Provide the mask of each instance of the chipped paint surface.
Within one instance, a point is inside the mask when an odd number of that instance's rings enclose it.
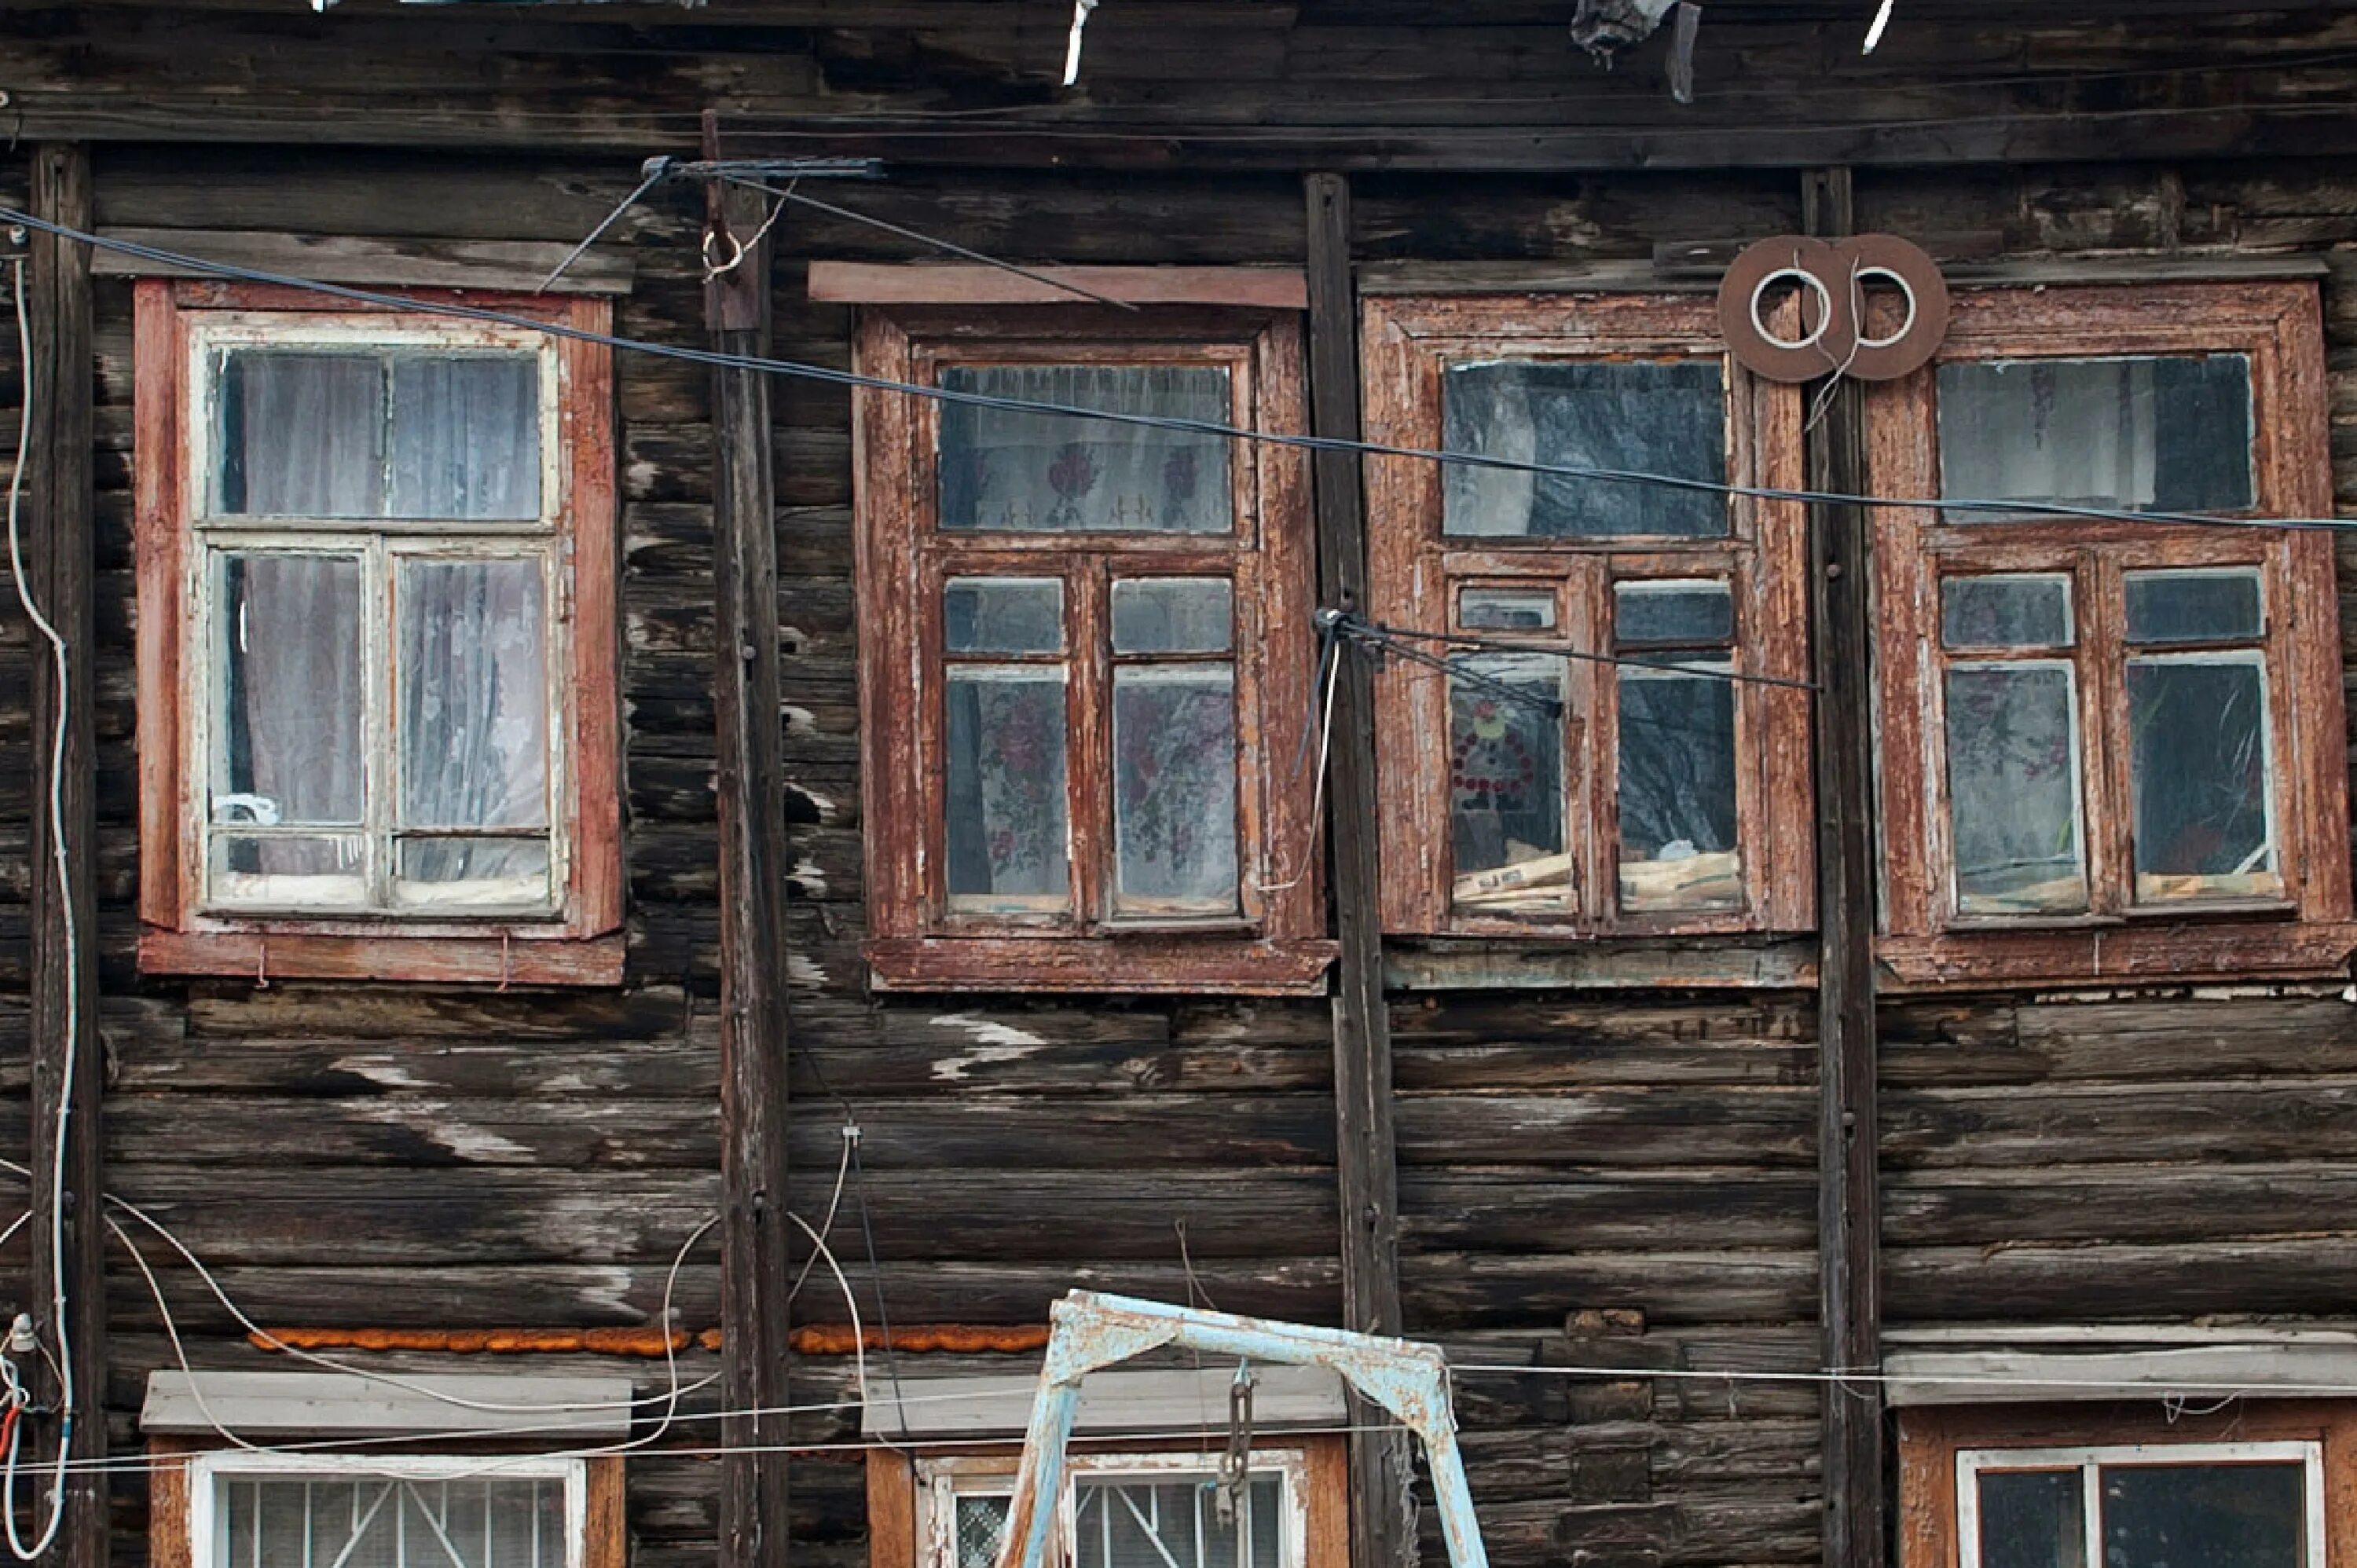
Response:
[[[940,1015],[931,1021],[937,1025],[968,1033],[977,1043],[974,1048],[934,1063],[931,1075],[939,1081],[964,1081],[972,1069],[1020,1060],[1048,1045],[1040,1036],[1011,1026],[968,1014]]]

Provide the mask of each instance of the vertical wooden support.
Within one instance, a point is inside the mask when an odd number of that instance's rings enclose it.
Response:
[[[783,993],[785,846],[770,385],[765,372],[723,367],[714,370],[716,694],[719,846],[723,1190],[723,1395],[727,1410],[775,1412],[788,1403],[787,1027]],[[719,1520],[724,1568],[782,1568],[788,1558],[786,1417],[770,1412],[723,1418],[724,1460]],[[707,324],[715,349],[734,355],[766,355],[770,340],[770,259],[759,195],[714,181],[708,186],[706,265],[726,268],[706,285]],[[705,122],[705,158],[718,157],[716,126],[708,111]]]
[[[31,628],[31,1286],[27,1306],[45,1347],[58,1347],[54,1304],[62,1287],[75,1390],[71,1457],[94,1460],[105,1453],[105,1331],[100,1119],[104,1071],[98,1026],[93,721],[92,329],[90,254],[86,247],[39,232],[30,236],[24,278],[32,349],[26,378],[34,393],[21,413],[29,423],[20,518],[27,589],[67,645],[66,724],[51,817],[53,744],[59,710],[57,666],[47,639]],[[78,144],[41,144],[32,153],[31,207],[36,216],[85,231],[91,227],[92,199],[88,149]],[[104,1568],[109,1557],[104,1476],[85,1469],[68,1480],[59,1542],[63,1568]],[[32,1516],[35,1530],[47,1520],[47,1442]],[[62,1213],[62,1280],[50,1242],[53,1220]],[[66,1152],[61,1204],[53,1187],[60,1137]],[[65,844],[66,886],[59,887],[56,845]]]
[[[1820,920],[1820,1261],[1824,1355],[1830,1367],[1872,1369],[1879,1363],[1879,1251],[1874,950],[1875,898],[1869,600],[1871,519],[1863,507],[1823,505],[1812,508],[1811,539],[1816,692],[1814,731]],[[1824,1411],[1824,1562],[1846,1568],[1879,1568],[1887,1557],[1880,1389],[1878,1383],[1826,1386]],[[1867,489],[1863,388],[1854,380],[1814,391],[1825,400],[1807,444],[1808,483],[1815,489],[1862,495]],[[1838,239],[1854,231],[1849,170],[1811,170],[1803,185],[1804,224],[1813,236]]]
[[[1398,1280],[1396,1174],[1393,1121],[1391,1053],[1377,891],[1376,805],[1371,671],[1363,658],[1344,654],[1336,682],[1329,789],[1331,858],[1340,951],[1332,1007],[1341,1256],[1346,1327],[1397,1335],[1403,1328]],[[1355,295],[1350,247],[1351,196],[1347,177],[1321,172],[1306,177],[1311,423],[1314,434],[1353,440],[1361,435]],[[1352,1568],[1390,1568],[1414,1561],[1415,1541],[1405,1435],[1394,1432],[1353,1434],[1350,1473]],[[1362,474],[1357,455],[1321,450],[1314,466],[1321,605],[1361,611],[1367,601]],[[1354,1412],[1372,1414],[1354,1398]]]

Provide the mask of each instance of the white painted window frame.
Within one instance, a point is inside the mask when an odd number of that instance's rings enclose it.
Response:
[[[2078,1470],[2082,1478],[2086,1563],[2103,1563],[2101,1470],[2142,1466],[2302,1464],[2304,1476],[2302,1568],[2326,1568],[2328,1556],[2322,1444],[2317,1440],[2197,1444],[2163,1443],[2014,1449],[1987,1448],[1961,1450],[1956,1455],[1956,1520],[1960,1568],[1982,1568],[1978,1494],[1979,1477],[1988,1473]]]
[[[956,1568],[955,1504],[962,1498],[1011,1497],[1020,1455],[1012,1453],[938,1456],[917,1460],[919,1568]],[[1078,1479],[1153,1481],[1215,1473],[1221,1459],[1217,1453],[1069,1453],[1064,1486],[1058,1502],[1057,1561],[1068,1565],[1074,1562]],[[1280,1536],[1282,1568],[1302,1568],[1308,1561],[1308,1456],[1302,1448],[1254,1447],[1249,1468],[1254,1478],[1273,1474],[1281,1477],[1284,1516]],[[1202,1563],[1180,1568],[1232,1568],[1227,1564]]]
[[[207,1453],[189,1459],[187,1467],[190,1568],[236,1568],[220,1560],[221,1518],[219,1487],[229,1480],[335,1480],[363,1483],[371,1479],[424,1482],[484,1479],[559,1480],[565,1487],[564,1568],[586,1568],[587,1507],[587,1466],[584,1459],[547,1455],[309,1455],[234,1451]],[[416,1568],[433,1568],[430,1559]]]
[[[351,314],[242,311],[206,313],[189,329],[180,461],[182,515],[190,521],[183,593],[190,610],[182,629],[186,796],[197,816],[192,842],[200,915],[230,918],[281,918],[456,924],[558,920],[565,918],[574,839],[574,731],[570,713],[572,544],[564,432],[567,381],[555,338],[525,328],[389,311]],[[219,514],[214,505],[218,362],[224,350],[251,348],[380,350],[410,349],[530,354],[538,367],[541,483],[538,516],[521,520],[302,519]],[[542,572],[549,873],[542,898],[503,903],[396,897],[393,864],[399,836],[394,820],[399,760],[393,737],[394,575],[402,558],[538,560]],[[358,557],[361,571],[364,779],[363,821],[352,832],[362,843],[362,897],[353,902],[259,890],[253,897],[227,897],[215,884],[211,865],[216,826],[250,837],[250,824],[215,823],[212,804],[221,633],[216,609],[217,565],[226,553],[260,552]],[[339,836],[332,830],[294,837]]]

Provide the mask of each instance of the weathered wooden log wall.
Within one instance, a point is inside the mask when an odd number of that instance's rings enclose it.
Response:
[[[1364,261],[1650,261],[1658,243],[1788,232],[1800,225],[1799,166],[1843,156],[1966,163],[1859,174],[1860,227],[1981,235],[2011,255],[2323,251],[2344,501],[2357,507],[2357,162],[2182,161],[2228,151],[2357,152],[2347,115],[2251,122],[2248,105],[2324,94],[2340,65],[2290,76],[2246,68],[2346,46],[2348,11],[2300,4],[2260,18],[2147,0],[2130,25],[1930,0],[1903,8],[1873,91],[1821,91],[1857,6],[1714,5],[1695,111],[1668,104],[1650,55],[1607,77],[1566,53],[1561,5],[1483,5],[1480,27],[1416,25],[1415,6],[1107,5],[1091,27],[1088,91],[1097,104],[1209,126],[1285,117],[1418,128],[1242,142],[835,133],[895,156],[892,177],[845,199],[992,252],[1031,261],[1300,263],[1303,168],[1477,157],[1499,174],[1357,174],[1353,250]],[[176,1228],[263,1324],[423,1328],[651,1326],[675,1249],[718,1200],[710,392],[701,367],[621,357],[630,976],[621,991],[560,993],[145,980],[135,973],[129,290],[113,280],[97,295],[99,812],[109,1182]],[[1528,1367],[1459,1381],[1474,1486],[1497,1561],[1755,1565],[1817,1557],[1819,1398],[1808,1384],[1644,1377],[1816,1367],[1816,1019],[1807,993],[1499,993],[1392,997],[1405,1325],[1469,1360]],[[897,1323],[1030,1324],[1074,1283],[1330,1322],[1340,1308],[1329,1013],[1318,1003],[963,997],[876,1003],[864,994],[848,397],[793,381],[773,388],[788,812],[795,1207],[826,1204],[847,1119],[858,1126],[878,1265],[837,1229],[865,1319],[881,1298]],[[25,5],[0,18],[0,81],[34,134],[92,135],[99,223],[188,234],[234,229],[414,242],[578,239],[712,97],[751,117],[1039,102],[1068,11],[964,4],[787,5],[473,14],[349,0],[337,15],[229,0],[184,9]],[[2357,1009],[2319,988],[2223,998],[1976,998],[1887,1004],[1881,1023],[1887,1307],[1900,1328],[2268,1314],[2347,1318],[2357,1294],[2357,1228],[2334,1221],[2357,1176]],[[0,1154],[24,1149],[27,628],[0,604]],[[624,335],[701,343],[694,202],[674,197],[628,216],[612,242],[635,266]],[[778,231],[776,352],[847,367],[852,313],[805,298],[806,258],[905,259],[913,246],[802,212]],[[716,1466],[685,1453],[630,1461],[630,1525],[644,1568],[712,1560]],[[832,1568],[866,1560],[856,1455],[796,1461],[795,1561]],[[119,1251],[111,1262],[113,1446],[127,1450],[145,1374],[171,1359],[144,1284]],[[163,1286],[200,1365],[269,1367],[185,1269],[165,1266]],[[611,1369],[660,1394],[659,1359],[393,1356],[385,1367]],[[680,1326],[717,1327],[717,1272],[707,1242],[679,1271]],[[2230,71],[1989,89],[1982,77],[2155,70],[2212,59]],[[2015,166],[2131,145],[2122,125],[2059,113],[2128,110],[2149,163]],[[849,1366],[813,1357],[797,1369],[797,1396],[842,1398]],[[1580,162],[1781,166],[1643,174],[1553,172]],[[805,1324],[845,1316],[823,1268],[793,1308]],[[1899,118],[1947,120],[1940,133],[1789,132]],[[1010,1369],[1007,1358],[902,1357],[902,1370]],[[851,1437],[853,1412],[798,1421],[814,1444]],[[0,403],[16,403],[14,336],[0,332]],[[141,1488],[125,1479],[117,1517],[133,1552]],[[691,1419],[662,1446],[707,1447],[716,1424]],[[0,158],[0,199],[22,198],[23,160]]]

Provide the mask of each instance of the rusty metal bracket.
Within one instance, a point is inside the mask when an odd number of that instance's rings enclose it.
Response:
[[[1088,1374],[1165,1346],[1265,1362],[1327,1367],[1362,1397],[1391,1413],[1423,1442],[1452,1568],[1488,1568],[1457,1437],[1446,1358],[1438,1347],[1422,1342],[1280,1322],[1076,1290],[1051,1307],[1051,1328],[996,1568],[1046,1568],[1065,1473],[1066,1454],[1082,1380]]]

